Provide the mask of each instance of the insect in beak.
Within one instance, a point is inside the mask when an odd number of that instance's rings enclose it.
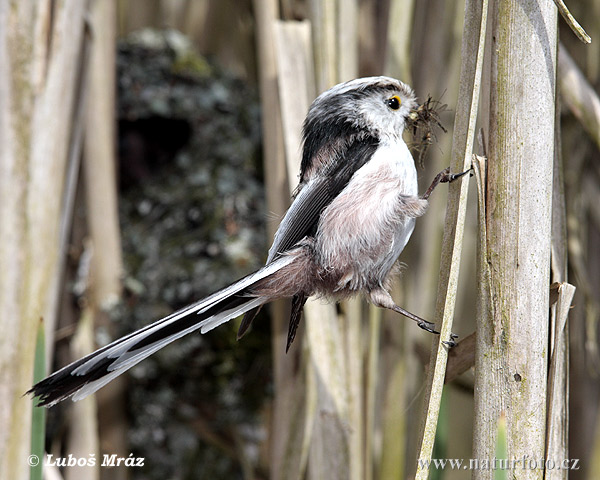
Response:
[[[447,105],[429,97],[426,101],[415,108],[409,114],[407,120],[407,129],[412,133],[412,140],[409,144],[410,148],[416,152],[419,165],[423,168],[423,159],[428,148],[436,138],[435,129],[438,128],[447,134],[447,130],[441,122],[440,115],[447,110]]]

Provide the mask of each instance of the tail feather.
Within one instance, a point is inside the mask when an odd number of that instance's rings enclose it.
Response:
[[[261,307],[259,306],[245,313],[238,329],[237,338],[238,340],[242,338],[247,332],[252,324],[254,319],[260,311]]]
[[[204,333],[234,318],[267,302],[270,298],[249,296],[252,286],[258,281],[268,277],[290,263],[293,258],[284,256],[277,259],[256,272],[198,302],[184,308],[166,317],[125,336],[66,366],[33,386],[27,393],[39,398],[39,405],[51,406],[71,396],[75,402],[96,391],[119,375],[170,343],[196,330]]]

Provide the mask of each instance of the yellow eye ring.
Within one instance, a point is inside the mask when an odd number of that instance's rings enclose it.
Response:
[[[386,102],[387,106],[393,110],[397,110],[400,108],[401,104],[401,100],[399,96],[395,95],[390,98],[386,100]]]

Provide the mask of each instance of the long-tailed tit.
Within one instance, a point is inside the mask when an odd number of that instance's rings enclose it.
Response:
[[[303,306],[309,296],[318,295],[334,299],[346,298],[361,292],[374,305],[392,310],[415,320],[421,328],[434,333],[434,325],[396,305],[388,291],[389,277],[398,258],[412,234],[416,218],[424,213],[428,204],[427,198],[438,181],[449,181],[455,177],[442,172],[423,197],[418,196],[417,174],[413,159],[402,137],[403,131],[417,104],[413,90],[403,83],[389,77],[370,77],[342,83],[321,94],[310,107],[303,129],[304,142],[299,184],[297,192],[276,233],[265,266],[256,272],[205,298],[141,329],[129,334],[66,366],[33,386],[29,392],[38,397],[41,405],[51,405],[72,396],[74,401],[84,398],[153,353],[179,338],[196,331],[204,333],[244,313],[238,336],[244,335],[261,306],[278,298],[292,297],[292,309],[288,339],[288,349],[294,337]]]

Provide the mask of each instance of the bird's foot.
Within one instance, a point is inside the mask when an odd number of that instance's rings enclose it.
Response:
[[[454,174],[450,174],[450,168],[448,167],[436,175],[433,181],[427,190],[421,198],[427,200],[435,188],[441,183],[450,183],[454,181],[467,173],[472,172],[472,167],[465,171],[460,173]]]

